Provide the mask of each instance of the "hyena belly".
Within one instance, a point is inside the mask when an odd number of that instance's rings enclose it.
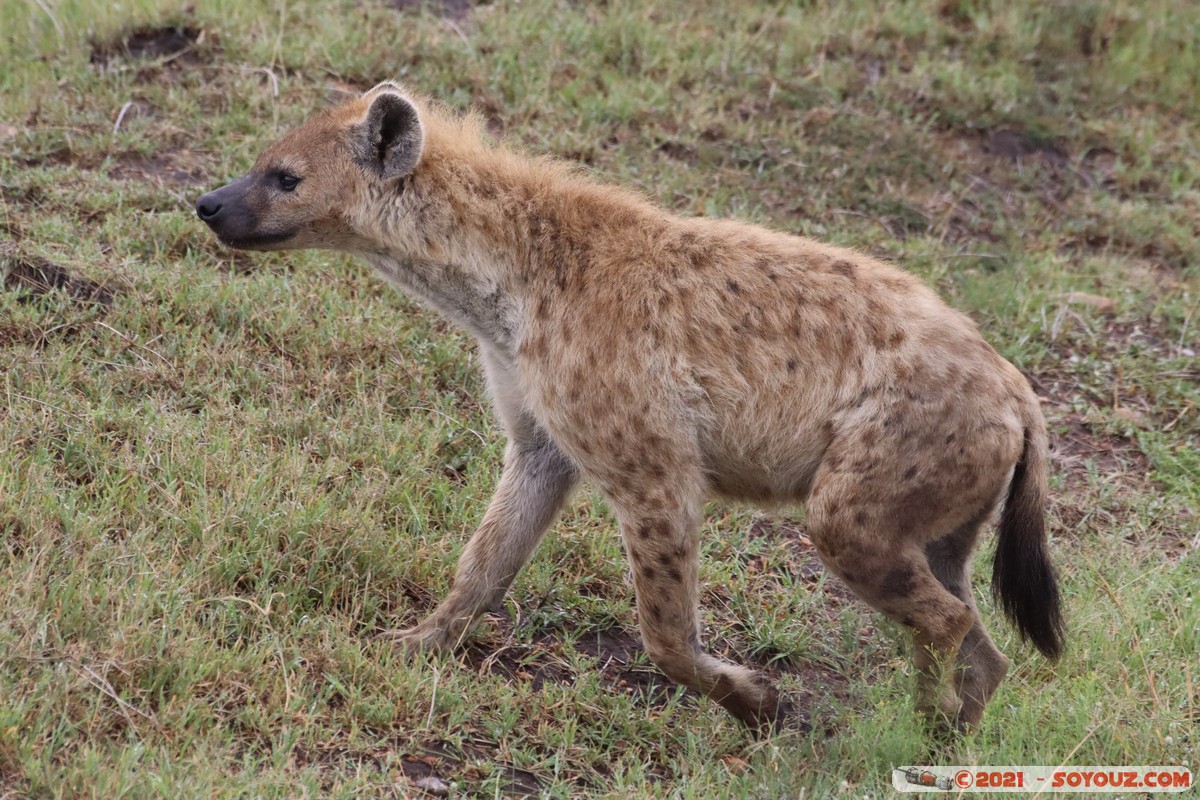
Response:
[[[736,424],[709,432],[701,437],[705,477],[712,493],[734,500],[749,501],[768,506],[803,502],[808,498],[816,474],[829,442],[825,425],[790,424],[765,435],[763,430],[749,431],[750,425]]]

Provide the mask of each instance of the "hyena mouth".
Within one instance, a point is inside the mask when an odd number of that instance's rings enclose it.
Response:
[[[277,249],[276,245],[284,244],[295,236],[295,230],[283,233],[258,234],[248,236],[218,235],[219,240],[225,245],[234,249],[249,250],[266,250]]]

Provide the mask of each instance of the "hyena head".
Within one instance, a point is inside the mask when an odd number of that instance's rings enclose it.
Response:
[[[424,130],[417,106],[396,84],[384,82],[353,101],[321,113],[268,147],[247,174],[197,200],[196,212],[224,244],[238,249],[279,250],[310,248],[353,250],[370,246],[371,237],[360,222],[370,219],[369,200],[397,192],[399,183],[416,170],[424,148]]]

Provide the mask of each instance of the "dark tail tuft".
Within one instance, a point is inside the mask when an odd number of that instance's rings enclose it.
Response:
[[[1047,491],[1045,454],[1046,444],[1044,429],[1040,420],[1026,428],[1024,451],[1015,468],[999,527],[999,537],[993,566],[992,591],[998,602],[1024,639],[1029,639],[1048,659],[1057,659],[1063,650],[1064,627],[1055,572],[1049,560],[1046,547],[1045,512]]]

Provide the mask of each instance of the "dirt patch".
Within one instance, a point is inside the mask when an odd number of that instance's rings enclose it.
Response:
[[[498,648],[488,642],[469,645],[463,656],[464,662],[478,671],[528,683],[537,692],[548,684],[570,686],[577,680],[577,674],[564,654],[574,638],[574,650],[597,660],[600,677],[612,691],[642,697],[646,703],[654,707],[664,707],[675,692],[677,687],[652,665],[646,657],[639,637],[622,629],[606,629],[576,630],[558,629],[539,635],[532,644],[507,644]],[[507,620],[499,620],[496,626],[503,631],[511,629]]]
[[[110,307],[114,298],[114,290],[89,279],[74,277],[65,269],[41,257],[25,258],[0,254],[0,262],[3,266],[4,277],[3,284],[5,289],[20,292],[20,300],[28,302],[52,292],[62,292],[78,303]]]
[[[938,188],[919,202],[929,224],[930,231],[952,241],[996,242],[1006,239],[1005,220],[1025,218],[1031,203],[1039,205],[1055,218],[1062,214],[1064,202],[1077,190],[1102,185],[1105,179],[1103,169],[1111,178],[1112,166],[1098,149],[1093,160],[1073,158],[1064,144],[1052,137],[1038,135],[1009,126],[991,128],[947,129],[939,134],[935,150],[938,158],[955,166],[957,186],[952,189]],[[1032,171],[1039,177],[1034,190],[1022,176]]]
[[[191,23],[178,23],[155,27],[151,26],[139,27],[126,32],[111,40],[91,43],[90,63],[99,66],[106,66],[119,59],[138,61],[152,60],[161,63],[173,62],[183,65],[194,65],[202,62],[205,54],[205,33],[203,29]]]
[[[0,545],[11,557],[20,558],[26,552],[30,537],[25,525],[20,518],[9,515],[0,517]]]
[[[533,690],[540,691],[547,685],[569,685],[574,679],[574,673],[562,658],[561,650],[551,637],[545,637],[530,645],[514,644],[504,645],[498,648],[489,643],[473,642],[467,646],[462,655],[463,662],[475,671],[499,676],[509,680],[529,683]]]
[[[1064,411],[1050,402],[1047,414],[1051,436],[1050,456],[1053,471],[1062,476],[1065,489],[1051,493],[1051,524],[1057,535],[1076,537],[1094,532],[1124,528],[1126,542],[1137,547],[1147,547],[1172,559],[1181,558],[1194,551],[1195,515],[1188,507],[1168,507],[1138,526],[1123,522],[1138,515],[1138,498],[1157,491],[1151,461],[1132,437],[1104,430],[1102,426],[1089,422],[1083,414],[1073,410]],[[1117,408],[1117,416],[1134,419],[1145,425],[1159,425],[1129,406]]]
[[[1120,358],[1133,352],[1161,363],[1190,353],[1154,319],[1113,319],[1095,311],[1089,319],[1078,315],[1064,303],[1052,324],[1050,355],[1042,369],[1027,376],[1040,398],[1049,430],[1051,470],[1064,484],[1052,493],[1050,519],[1054,531],[1069,538],[1119,528],[1128,529],[1131,543],[1140,537],[1152,546],[1176,554],[1190,546],[1179,538],[1181,532],[1194,531],[1191,511],[1168,504],[1159,514],[1148,516],[1138,506],[1147,495],[1164,495],[1150,459],[1137,442],[1137,430],[1174,431],[1185,436],[1191,405],[1164,403],[1145,385],[1145,375],[1123,376]],[[1200,383],[1200,370],[1185,367],[1160,375]],[[1169,285],[1170,273],[1146,269],[1143,280]],[[1081,379],[1079,362],[1102,372]],[[1129,525],[1129,520],[1140,517],[1142,524]]]
[[[640,637],[620,629],[609,629],[592,631],[579,636],[576,641],[576,650],[597,659],[602,678],[616,691],[641,696],[651,705],[661,707],[675,694],[677,687],[652,665],[645,655]]]
[[[402,773],[417,789],[422,790],[426,787],[431,787],[429,791],[423,792],[430,796],[443,796],[441,792],[432,789],[433,786],[446,786],[445,776],[454,771],[457,764],[444,764],[441,757],[432,754],[424,755],[406,755],[401,758],[400,769]]]
[[[983,133],[984,141],[983,150],[992,156],[1017,164],[1037,162],[1054,169],[1065,168],[1070,162],[1070,158],[1065,149],[1054,143],[1011,128],[998,128]]]
[[[609,691],[636,697],[638,702],[657,709],[666,708],[681,688],[661,673],[650,660],[636,631],[618,627],[580,628],[569,625],[535,632],[530,642],[517,641],[510,618],[491,615],[492,635],[467,644],[459,658],[464,665],[478,672],[497,676],[507,681],[526,683],[536,693],[552,686],[571,687],[584,671],[597,673]],[[716,640],[709,642],[713,651],[775,676],[795,676],[798,688],[789,688],[786,694],[795,714],[795,723],[805,730],[818,729],[828,736],[836,734],[837,706],[852,702],[849,679],[833,665],[760,651],[748,658],[737,642]],[[798,525],[790,522],[772,523],[763,519],[752,526],[751,535],[785,543],[789,557],[783,568],[797,580],[822,593],[831,620],[845,604],[854,604],[866,609],[841,580],[825,570],[812,543]],[[865,644],[877,636],[875,627],[865,624],[858,632],[859,640]],[[571,651],[595,659],[595,666],[575,666]],[[683,701],[689,704],[703,702],[697,694],[686,692]],[[764,561],[757,569],[779,571],[781,566]],[[602,593],[602,587],[588,587],[588,593]]]
[[[193,47],[201,35],[201,30],[192,26],[170,26],[162,28],[143,28],[132,31],[122,42],[126,54],[133,58],[160,58],[183,52]]]
[[[853,605],[869,612],[868,606],[856,597],[843,581],[825,568],[812,542],[799,524],[789,520],[775,521],[760,519],[752,524],[749,535],[773,541],[781,541],[787,546],[787,562],[785,568],[795,583],[803,583],[812,591],[821,591],[826,612],[824,616],[831,626],[844,606]],[[821,730],[826,736],[835,735],[837,715],[831,707],[831,697],[841,704],[851,703],[850,682],[844,669],[836,669],[816,661],[797,660],[793,657],[773,658],[771,653],[760,653],[759,657],[769,659],[771,668],[781,674],[796,676],[799,687],[786,693],[799,723],[807,729]],[[858,642],[865,644],[877,637],[876,627],[866,624],[857,631]],[[821,625],[821,618],[815,614],[809,619],[812,625]],[[874,679],[868,675],[868,683]]]
[[[1181,414],[1157,406],[1137,378],[1123,380],[1119,368],[1111,368],[1104,382],[1081,382],[1076,364],[1083,358],[1095,358],[1099,364],[1119,364],[1120,357],[1134,352],[1162,362],[1192,353],[1164,331],[1162,323],[1151,319],[1115,319],[1115,310],[1106,297],[1075,292],[1065,296],[1050,326],[1052,358],[1042,370],[1028,376],[1041,398],[1051,433],[1052,458],[1066,474],[1083,476],[1089,467],[1104,476],[1128,483],[1145,484],[1150,478],[1149,460],[1130,437],[1107,432],[1104,425],[1089,417],[1088,410],[1103,411],[1105,416],[1125,421],[1131,428],[1175,427]],[[1168,271],[1143,268],[1137,272],[1133,263],[1129,273],[1144,275],[1139,279],[1166,292],[1178,287]],[[1200,383],[1200,370],[1184,369],[1170,373],[1175,377]],[[1089,319],[1075,309],[1084,304],[1093,310]]]
[[[1100,432],[1095,429],[1077,412],[1070,412],[1063,417],[1058,424],[1066,426],[1066,431],[1054,437],[1051,446],[1051,459],[1067,476],[1069,484],[1084,483],[1089,470],[1093,469],[1100,474],[1142,484],[1149,480],[1150,464],[1148,457],[1139,449],[1137,443],[1125,436]]]
[[[453,21],[461,21],[468,17],[475,7],[489,4],[478,0],[390,0],[389,6],[399,11],[412,11],[417,12],[424,10]]]
[[[1152,176],[1123,178],[1119,154],[1102,142],[1069,143],[1068,138],[1028,131],[1009,125],[989,128],[947,128],[936,133],[931,155],[951,168],[951,178],[915,192],[910,199],[928,222],[928,231],[921,230],[922,219],[915,218],[917,232],[935,235],[943,240],[974,245],[988,258],[979,266],[986,269],[1002,265],[995,254],[987,254],[989,244],[1000,243],[1002,252],[1013,238],[1025,235],[1013,224],[1034,214],[1045,227],[1062,223],[1057,245],[1063,254],[1098,251],[1160,262],[1178,271],[1195,261],[1195,248],[1186,236],[1148,233],[1128,226],[1114,225],[1109,217],[1092,209],[1088,199],[1102,194],[1124,199],[1165,200],[1163,179]],[[1169,175],[1169,164],[1158,172]]]
[[[432,740],[413,747],[411,742],[392,742],[375,749],[354,751],[335,746],[311,748],[303,744],[295,746],[290,758],[298,768],[316,764],[333,772],[353,772],[355,767],[369,764],[377,770],[386,769],[389,764],[399,768],[395,787],[396,797],[438,797],[458,794],[452,787],[452,782],[460,778],[475,783],[499,778],[499,792],[506,797],[540,796],[542,788],[536,774],[509,765],[497,756],[497,746],[486,741],[472,740],[457,744],[443,740]],[[492,769],[485,769],[480,762],[490,762]]]
[[[56,319],[37,323],[18,322],[6,315],[0,322],[0,348],[19,345],[41,348],[53,341],[71,338],[85,328],[87,321],[107,312],[117,292],[111,288],[88,279],[73,276],[65,269],[41,257],[19,255],[14,244],[10,242],[0,242],[0,273],[3,277],[2,288],[16,293],[18,302],[26,304],[44,302],[51,306],[52,295],[59,294],[66,295],[79,310],[73,314],[65,314]]]
[[[796,676],[799,686],[786,692],[785,699],[790,703],[794,717],[793,725],[804,731],[818,731],[827,738],[835,736],[839,731],[838,723],[839,715],[830,700],[835,698],[838,705],[849,705],[852,699],[849,689],[850,681],[843,673],[814,663],[810,663],[787,671],[787,674]]]
[[[626,694],[653,708],[662,709],[676,696],[680,687],[665,677],[650,661],[637,634],[620,628],[581,630],[560,629],[541,635],[530,645],[509,644],[498,648],[492,643],[482,642],[469,645],[461,657],[464,663],[478,671],[529,684],[535,692],[549,685],[571,687],[579,677],[565,656],[567,647],[595,659],[597,672],[609,691]],[[746,659],[730,654],[726,655],[777,677],[784,674],[798,676],[801,689],[788,691],[787,699],[792,705],[796,723],[804,730],[821,729],[827,736],[835,733],[836,716],[828,701],[833,696],[844,702],[850,699],[848,678],[833,669],[813,662],[794,663],[787,659],[772,659],[768,652],[755,659]],[[830,575],[824,584],[826,593],[835,597],[834,604],[856,602],[848,587]],[[814,552],[800,569],[810,571],[815,584],[822,570]],[[685,703],[702,702],[696,693],[685,692]],[[499,620],[496,625],[502,633],[509,627],[506,620]],[[865,639],[875,632],[869,626],[859,633]],[[784,535],[797,529],[785,527]],[[711,642],[710,646],[720,647],[720,642]]]
[[[109,170],[109,177],[120,180],[145,182],[180,187],[202,185],[207,179],[188,151],[182,150],[175,152],[166,152],[149,156],[138,154],[126,154],[118,157],[115,163]]]
[[[664,140],[657,145],[655,150],[660,153],[671,159],[694,165],[697,161],[697,153],[695,148],[683,142],[676,140]]]
[[[442,777],[437,773],[460,775],[473,782],[499,778],[501,795],[507,797],[539,796],[542,790],[541,783],[534,773],[517,768],[496,758],[494,745],[486,742],[472,741],[455,744],[444,741],[435,741],[425,745],[423,754],[416,756],[405,756],[401,768],[407,777],[416,782],[422,779],[415,774],[424,772],[426,777]],[[489,761],[499,769],[488,771],[475,764]]]

